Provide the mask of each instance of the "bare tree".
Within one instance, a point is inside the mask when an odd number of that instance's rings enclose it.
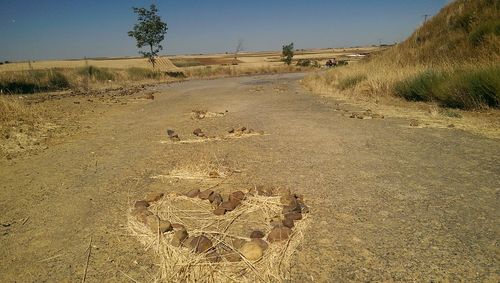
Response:
[[[237,64],[237,61],[238,53],[244,50],[243,43],[244,43],[243,39],[239,38],[241,39],[238,39],[238,40],[234,54],[234,63],[232,64]]]

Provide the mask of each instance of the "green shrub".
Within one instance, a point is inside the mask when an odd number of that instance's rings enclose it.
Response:
[[[115,76],[110,70],[104,68],[100,68],[93,66],[87,66],[78,69],[77,72],[80,75],[96,81],[103,81],[114,80]]]
[[[427,71],[407,79],[396,84],[394,88],[395,93],[399,96],[404,98],[410,101],[428,101],[432,100],[433,87],[435,86],[444,80],[442,75],[432,70]]]
[[[127,69],[127,72],[129,79],[133,80],[154,79],[158,79],[162,76],[160,72],[145,68],[133,67]]]
[[[393,87],[396,94],[410,101],[436,101],[442,106],[453,108],[470,109],[478,109],[486,106],[493,107],[500,107],[500,65],[496,65],[477,69],[462,69],[449,72],[442,72],[428,71],[398,83]]]
[[[500,106],[500,65],[497,66],[482,68],[478,70],[463,70],[457,71],[448,76],[448,79],[436,90],[436,95],[443,106],[467,109],[474,109],[481,108],[485,106],[494,107]]]
[[[451,25],[453,29],[459,29],[465,32],[470,32],[471,27],[475,19],[474,15],[470,13],[466,13],[458,16],[451,20]]]
[[[49,90],[55,90],[66,89],[70,87],[70,83],[67,77],[62,73],[58,71],[51,71],[49,74],[49,78],[47,86]]]
[[[359,75],[350,76],[345,78],[340,79],[338,84],[338,88],[342,90],[353,88],[357,85],[363,81],[367,79],[367,76],[363,74],[359,74]]]
[[[486,38],[489,34],[494,34],[492,35],[499,36],[500,34],[500,20],[495,20],[493,21],[488,21],[483,23],[478,26],[470,33],[469,37],[469,41],[472,45],[477,46],[483,43]]]

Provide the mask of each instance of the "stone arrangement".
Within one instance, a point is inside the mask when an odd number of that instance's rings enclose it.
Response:
[[[264,135],[264,131],[256,131],[252,129],[246,129],[248,128],[244,126],[236,129],[234,128],[229,128],[227,131],[229,135],[225,138],[232,136],[235,137],[240,137],[244,135],[258,134],[263,135]],[[206,133],[200,128],[196,128],[192,132],[194,136],[207,139],[217,139],[218,137],[214,135],[209,135]],[[175,142],[179,142],[180,140],[179,136],[174,130],[170,129],[167,130],[167,135],[171,141]]]
[[[253,230],[248,237],[236,238],[231,238],[229,245],[220,245],[215,246],[211,239],[204,235],[190,235],[186,228],[182,224],[172,223],[155,215],[148,209],[150,205],[164,197],[164,193],[149,193],[144,199],[135,202],[132,214],[138,221],[146,225],[152,232],[170,236],[169,244],[175,247],[184,247],[197,254],[204,254],[207,260],[213,262],[218,262],[224,259],[230,262],[242,261],[242,255],[246,260],[257,261],[262,258],[266,249],[273,243],[287,241],[292,234],[296,221],[302,220],[304,214],[309,213],[309,208],[305,205],[302,195],[292,194],[288,189],[280,193],[280,201],[282,208],[281,215],[276,217],[269,224],[272,228],[266,233],[260,230]],[[245,193],[241,191],[234,191],[225,198],[219,193],[209,189],[205,190],[194,189],[184,193],[184,197],[197,198],[201,201],[208,201],[214,209],[213,213],[215,217],[222,217],[236,209],[244,202],[247,196],[260,195],[270,196],[272,192],[253,189]]]

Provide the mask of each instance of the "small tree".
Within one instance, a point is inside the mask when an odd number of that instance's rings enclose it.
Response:
[[[133,7],[134,14],[137,14],[138,22],[134,25],[133,30],[128,32],[128,35],[136,39],[138,48],[149,47],[149,51],[140,51],[138,52],[148,59],[155,68],[155,58],[163,47],[160,43],[163,41],[168,28],[166,23],[162,21],[159,15],[157,15],[158,10],[154,4],[152,4],[149,9]]]
[[[292,63],[292,59],[294,55],[294,46],[293,42],[287,45],[283,45],[282,50],[282,56],[281,60],[286,64],[289,65]]]

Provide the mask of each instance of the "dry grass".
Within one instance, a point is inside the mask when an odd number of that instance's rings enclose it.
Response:
[[[222,159],[215,158],[214,160],[210,161],[203,159],[199,160],[195,163],[191,163],[186,165],[178,166],[165,175],[155,175],[150,178],[157,179],[173,179],[194,180],[198,180],[211,181],[230,176],[234,171],[239,172],[239,170],[234,169],[230,166],[226,160]]]
[[[244,259],[238,262],[230,262],[224,259],[219,262],[208,261],[206,254],[197,254],[190,252],[187,248],[175,247],[169,244],[172,234],[168,233],[163,236],[155,234],[148,227],[129,216],[129,231],[144,245],[145,249],[155,254],[158,260],[159,271],[155,276],[155,282],[283,282],[290,281],[292,257],[300,244],[311,219],[305,216],[303,220],[297,222],[288,241],[270,244],[268,249],[264,250],[264,256],[254,263]],[[272,228],[268,223],[280,215],[282,207],[278,197],[248,196],[237,209],[222,216],[215,216],[212,212],[213,208],[208,202],[170,194],[150,207],[150,211],[164,219],[184,225],[191,236],[204,235],[210,239],[217,250],[224,250],[240,254],[232,246],[232,239],[242,239],[249,240],[247,229],[259,229],[266,233]]]
[[[0,126],[5,125],[11,124],[12,122],[21,121],[34,125],[40,118],[36,111],[35,111],[29,106],[20,101],[18,97],[0,96]]]

